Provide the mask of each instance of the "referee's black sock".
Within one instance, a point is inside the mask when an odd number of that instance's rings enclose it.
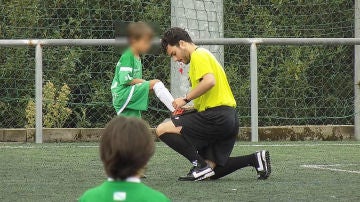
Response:
[[[248,155],[235,157],[230,157],[224,166],[216,166],[214,170],[215,174],[215,175],[210,178],[212,179],[218,179],[227,175],[239,169],[249,166],[255,166],[255,163],[256,159],[254,154],[252,154]]]
[[[199,155],[193,145],[192,145],[187,141],[185,139],[182,135],[171,133],[165,133],[159,137],[161,140],[174,150],[185,157],[186,158],[192,163],[196,162],[202,166],[203,166],[207,165],[203,158]]]

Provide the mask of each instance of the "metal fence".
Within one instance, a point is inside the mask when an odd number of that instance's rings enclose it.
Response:
[[[178,26],[185,28],[193,38],[208,38],[207,44],[221,42],[209,38],[278,38],[287,37],[310,38],[350,38],[359,37],[359,8],[359,1],[337,0],[332,1],[322,0],[317,1],[225,0],[136,0],[98,1],[94,0],[74,1],[65,0],[57,1],[42,1],[38,0],[20,1],[12,1],[0,0],[0,39],[31,39],[35,38],[72,39],[112,39],[120,35],[124,23],[141,20],[155,24],[160,35],[169,27]],[[344,45],[332,46],[320,44],[312,47],[302,46],[258,46],[258,83],[259,125],[262,126],[320,124],[354,124],[354,106],[353,75],[354,51],[353,47]],[[44,46],[43,59],[43,122],[43,126],[49,128],[72,127],[83,127],[90,128],[101,127],[115,114],[111,104],[111,96],[109,89],[114,67],[122,52],[121,48],[110,44],[106,46],[91,42],[93,46]],[[34,46],[0,48],[0,117],[7,117],[0,120],[0,128],[12,128],[35,127],[35,89]],[[250,60],[248,47],[238,43],[227,45],[232,39],[222,39],[223,45],[207,46],[223,64],[237,101],[241,126],[251,126]],[[159,78],[177,95],[183,95],[186,87],[176,89],[180,77],[181,87],[187,80],[186,76],[178,76],[177,66],[156,48],[150,54],[143,56],[144,78],[148,79]],[[151,96],[149,110],[143,113],[143,117],[154,127],[169,114],[156,97]],[[104,45],[107,40],[99,40]]]
[[[259,90],[259,75],[258,59],[259,61],[258,50],[259,46],[265,49],[267,45],[276,46],[281,46],[285,45],[296,46],[313,46],[309,48],[326,46],[324,47],[328,48],[332,46],[338,47],[344,45],[354,46],[355,45],[360,45],[360,38],[222,38],[218,39],[196,39],[195,43],[201,45],[222,45],[231,47],[235,46],[239,47],[250,46],[250,58],[249,63],[250,69],[249,74],[251,94],[249,98],[250,102],[248,109],[250,109],[252,134],[251,141],[258,141],[259,110],[263,112],[259,113],[263,115],[268,105],[261,102],[271,99],[263,96],[259,98],[258,94],[265,89]],[[36,142],[41,144],[42,140],[42,129],[44,124],[43,113],[44,105],[49,101],[44,98],[43,90],[44,86],[43,78],[47,68],[43,68],[44,60],[44,55],[47,49],[54,47],[66,47],[70,52],[72,48],[79,47],[107,47],[122,46],[126,44],[126,40],[104,39],[42,39],[40,40],[0,40],[0,46],[7,46],[11,47],[24,46],[35,47],[35,108]],[[336,117],[327,116],[328,111],[320,112],[326,108],[316,106],[317,103],[311,103],[313,106],[312,110],[318,111],[324,119],[341,119],[348,118],[350,125],[354,117],[356,124],[359,118],[360,106],[359,89],[359,61],[358,57],[359,53],[355,52],[355,73],[351,72],[344,72],[348,76],[345,78],[355,78],[355,80],[347,81],[344,83],[336,83],[330,86],[339,89],[347,95],[346,99],[340,98],[344,103],[341,105],[349,105],[339,112]],[[298,107],[291,104],[294,102],[284,103],[286,106],[283,110],[286,114],[289,109]],[[332,100],[323,100],[329,104],[328,108],[332,111],[336,110],[337,106],[331,105]],[[299,94],[298,99],[310,99],[306,102],[311,102],[310,96],[305,94]],[[301,119],[305,117],[291,117],[284,115],[280,115],[280,119]],[[357,139],[360,139],[359,134],[359,125],[355,125],[355,132]],[[237,91],[238,86],[232,85],[233,90]],[[236,99],[248,99],[240,96]],[[285,102],[288,99],[277,98]],[[312,87],[318,90],[322,89],[315,86]],[[59,119],[58,114],[53,118]],[[167,117],[167,112],[166,114],[160,118]],[[330,76],[335,74],[330,71]],[[158,45],[158,40],[154,45]],[[326,71],[321,73],[326,75]],[[274,75],[275,79],[280,79]],[[349,82],[353,85],[348,86]],[[289,49],[290,47],[282,47]],[[240,81],[245,83],[247,81]],[[230,83],[232,82],[230,77]]]

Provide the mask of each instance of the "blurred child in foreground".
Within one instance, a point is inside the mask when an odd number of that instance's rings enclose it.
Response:
[[[147,125],[144,121],[135,118],[117,117],[109,122],[105,129],[100,141],[100,156],[104,166],[105,171],[108,177],[107,181],[96,187],[88,190],[83,194],[79,200],[81,202],[105,202],[122,201],[131,202],[135,201],[150,202],[166,202],[170,201],[165,195],[147,186],[140,181],[140,177],[146,164],[147,164],[154,152],[154,142]]]

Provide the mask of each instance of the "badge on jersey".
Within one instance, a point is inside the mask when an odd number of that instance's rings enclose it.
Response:
[[[126,192],[114,192],[113,196],[113,200],[116,201],[125,201],[126,199]]]

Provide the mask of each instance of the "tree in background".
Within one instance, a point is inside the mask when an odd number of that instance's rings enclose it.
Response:
[[[59,128],[66,127],[65,123],[73,111],[67,107],[69,101],[70,93],[70,88],[65,84],[58,90],[52,82],[47,82],[44,87],[43,90],[43,124],[45,128]],[[35,103],[34,99],[29,99],[27,106],[25,110],[25,114],[27,121],[26,127],[31,128],[35,127]]]

